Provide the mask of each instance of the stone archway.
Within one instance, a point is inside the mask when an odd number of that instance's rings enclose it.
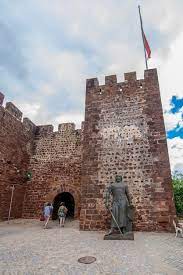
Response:
[[[74,199],[74,205],[75,203],[74,210],[74,218],[79,218],[80,214],[80,208],[81,210],[80,201],[80,190],[78,186],[77,188],[75,187],[76,186],[63,184],[59,186],[54,186],[54,189],[50,190],[50,192],[45,196],[45,200],[46,202],[48,201],[54,203],[56,196],[62,193],[67,192],[71,194]]]
[[[56,196],[53,202],[53,211],[52,218],[53,220],[57,219],[58,215],[57,215],[59,207],[61,202],[64,202],[65,205],[68,210],[67,215],[67,217],[72,218],[74,218],[75,212],[75,203],[74,198],[71,193],[67,192],[63,192],[56,195]]]

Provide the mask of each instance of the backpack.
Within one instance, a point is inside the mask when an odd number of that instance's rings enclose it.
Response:
[[[65,217],[65,207],[61,206],[60,205],[58,212],[58,216],[61,217]]]

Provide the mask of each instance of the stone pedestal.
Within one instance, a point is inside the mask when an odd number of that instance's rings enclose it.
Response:
[[[124,233],[123,235],[119,233],[113,233],[109,235],[105,235],[104,238],[104,240],[134,240],[134,233],[132,232],[126,232],[128,233]]]

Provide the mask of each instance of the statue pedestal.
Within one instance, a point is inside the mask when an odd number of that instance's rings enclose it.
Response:
[[[134,240],[134,233],[132,232],[127,232],[123,234],[123,235],[119,233],[113,233],[109,235],[106,234],[104,237],[104,240]]]

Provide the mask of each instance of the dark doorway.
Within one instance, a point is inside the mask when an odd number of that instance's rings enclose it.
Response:
[[[74,197],[68,192],[64,192],[59,194],[55,197],[53,205],[53,210],[52,219],[55,220],[58,218],[57,212],[58,214],[58,209],[60,205],[61,202],[64,202],[67,209],[68,209],[67,216],[68,217],[74,218],[74,212],[75,206]]]

